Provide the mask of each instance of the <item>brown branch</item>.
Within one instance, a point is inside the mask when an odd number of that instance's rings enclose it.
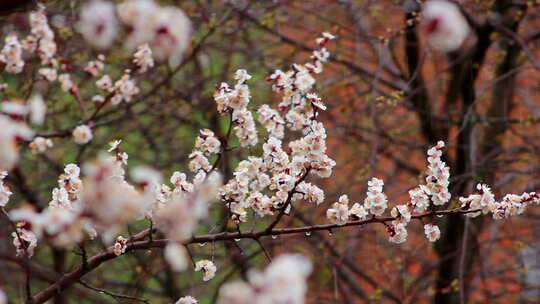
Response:
[[[397,218],[391,217],[374,217],[367,220],[361,221],[350,221],[343,225],[331,224],[326,224],[306,226],[294,228],[279,228],[270,230],[266,229],[249,232],[225,232],[195,236],[185,243],[187,244],[220,241],[232,241],[236,239],[258,239],[265,236],[297,234],[301,233],[335,229],[354,226],[360,226],[372,223],[382,223],[391,222]],[[86,274],[99,266],[103,263],[116,257],[113,246],[106,249],[107,250],[88,259],[86,267],[81,266],[71,272],[64,275],[56,282],[34,296],[32,301],[27,301],[28,304],[35,304],[44,303],[56,294],[61,292],[77,282]],[[126,252],[136,250],[156,248],[164,248],[169,241],[168,239],[162,239],[150,241],[144,240],[149,234],[151,230],[147,229],[137,234],[128,240],[127,244]],[[415,219],[440,215],[463,214],[471,213],[481,211],[477,209],[469,210],[465,210],[460,207],[455,209],[429,212],[412,216]]]

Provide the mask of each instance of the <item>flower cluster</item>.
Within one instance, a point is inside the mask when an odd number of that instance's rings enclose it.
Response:
[[[301,65],[295,64],[291,71],[283,72],[278,70],[267,79],[274,82],[273,89],[283,96],[279,109],[284,112],[286,119],[276,110],[267,105],[261,106],[257,112],[259,116],[258,120],[268,131],[268,138],[263,145],[262,157],[249,156],[247,160],[241,161],[234,172],[234,178],[230,179],[221,189],[220,194],[222,200],[226,203],[235,222],[245,222],[247,218],[247,211],[250,207],[259,216],[272,215],[277,209],[287,213],[291,207],[290,203],[302,200],[318,204],[324,200],[324,192],[316,186],[304,181],[310,173],[324,178],[330,176],[335,163],[326,153],[326,131],[322,123],[316,120],[318,111],[323,110],[322,103],[316,94],[308,92],[316,82],[312,74],[322,72],[322,64],[328,56],[320,56],[319,52],[327,53],[323,45],[334,36],[323,34],[323,41],[318,40],[322,49],[314,52],[314,62]],[[251,113],[247,110],[250,96],[249,89],[245,83],[251,76],[244,70],[238,70],[235,75],[237,83],[232,90],[225,82],[219,86],[214,96],[219,114],[232,113],[232,121],[237,124],[236,133],[242,146],[254,145],[257,141],[255,125]],[[303,137],[283,143],[286,128],[292,131],[301,131]],[[284,145],[288,145],[289,153],[285,152]]]
[[[195,145],[195,149],[199,150],[206,154],[216,154],[220,152],[221,142],[215,137],[214,132],[208,129],[200,129],[200,134],[196,139]]]
[[[520,195],[514,194],[506,194],[499,203],[497,202],[493,193],[488,185],[479,183],[477,187],[478,194],[472,194],[466,197],[460,197],[459,200],[462,206],[465,210],[478,210],[478,212],[471,212],[467,214],[467,216],[474,217],[491,212],[494,219],[502,219],[521,214],[524,212],[528,205],[535,203],[540,203],[540,195],[535,192],[526,192]]]
[[[103,155],[92,163],[86,163],[83,169],[85,176],[84,181],[80,179],[80,168],[74,164],[68,164],[58,181],[59,186],[52,191],[52,199],[46,209],[41,212],[21,208],[10,211],[10,219],[20,223],[19,234],[14,236],[14,244],[21,250],[33,250],[39,237],[45,236],[55,245],[63,247],[70,247],[84,239],[85,235],[95,237],[99,231],[106,242],[113,239],[118,231],[128,222],[146,216],[150,211],[156,198],[156,189],[159,190],[161,181],[154,171],[146,168],[134,168],[133,173],[133,179],[144,188],[138,189],[126,181],[123,167],[126,163],[127,154],[119,151],[119,141],[115,141],[111,150],[117,153],[116,157]],[[125,248],[125,239],[118,236],[115,247],[115,252],[122,252]]]
[[[140,46],[136,56],[137,64],[143,72],[154,63],[147,57],[153,53],[158,60],[170,59],[174,62],[178,63],[189,44],[191,33],[191,22],[185,13],[176,7],[168,6],[161,6],[151,0],[127,0],[117,5],[99,0],[94,0],[81,7],[79,29],[85,40],[97,48],[101,49],[108,48],[113,44],[118,32],[118,24],[125,25],[127,33],[124,43],[125,47],[132,49]]]
[[[387,208],[387,198],[383,191],[384,182],[380,179],[376,178],[372,178],[368,183],[367,197],[365,199],[363,205],[357,203],[353,204],[352,208],[349,211],[349,200],[347,195],[342,195],[339,199],[339,201],[334,203],[327,211],[327,218],[333,223],[339,225],[345,225],[351,216],[354,220],[365,220],[369,214],[380,216]]]
[[[45,66],[49,65],[57,67],[58,63],[54,57],[57,50],[57,46],[54,40],[54,33],[48,24],[48,22],[44,7],[40,6],[38,10],[34,11],[29,14],[29,20],[31,28],[31,34],[21,41],[14,33],[6,36],[4,46],[0,53],[0,62],[6,63],[6,71],[10,73],[22,73],[25,64],[23,51],[30,53],[36,52],[41,60],[41,64]],[[40,69],[40,75],[45,74],[47,79],[51,81],[56,80],[56,69],[51,69],[44,67]]]
[[[104,64],[105,57],[103,54],[99,54],[97,58],[97,60],[95,60],[88,62],[84,70],[88,73],[94,77],[95,77],[99,76],[101,72],[104,68],[105,66],[105,62]]]
[[[182,242],[190,238],[195,230],[199,220],[207,216],[208,203],[216,199],[218,189],[221,185],[221,178],[219,174],[215,172],[208,174],[198,174],[194,179],[192,183],[187,182],[184,174],[175,172],[171,180],[175,184],[175,188],[171,190],[168,186],[163,186],[159,189],[160,193],[154,201],[152,217],[159,229],[164,232],[171,241]]]
[[[27,257],[29,258],[33,256],[37,245],[37,237],[35,233],[31,230],[31,226],[26,223],[19,223],[16,228],[16,231],[12,233],[13,240],[13,244],[16,249],[16,255],[19,257]]]
[[[12,73],[18,73],[22,72],[25,63],[22,57],[22,52],[23,48],[16,35],[8,35],[5,39],[5,44],[0,54],[0,62],[6,63],[6,71]]]
[[[342,225],[346,224],[349,218],[349,210],[348,203],[349,205],[349,200],[347,195],[342,195],[337,202],[334,203],[331,208],[328,209],[326,214],[328,219],[333,223],[338,225]]]
[[[383,192],[383,188],[384,184],[383,180],[376,178],[372,178],[368,183],[367,196],[364,201],[364,207],[369,210],[371,214],[379,216],[383,214],[387,207],[387,197]]]
[[[219,114],[232,113],[232,121],[236,124],[235,129],[236,135],[242,147],[254,146],[258,141],[257,132],[254,119],[251,113],[247,108],[251,97],[249,87],[244,83],[252,77],[245,71],[241,69],[235,73],[235,79],[238,81],[232,90],[227,83],[222,83],[218,88],[214,95]]]
[[[285,127],[285,123],[284,119],[280,116],[279,112],[273,109],[269,106],[265,104],[261,106],[257,112],[259,115],[258,120],[266,129],[271,136],[279,139],[283,139],[284,135]]]
[[[132,100],[133,96],[139,93],[140,91],[135,82],[130,75],[131,70],[126,70],[123,76],[112,85],[109,84],[108,81],[110,78],[104,80],[105,84],[104,87],[109,86],[108,91],[113,94],[114,94],[111,98],[111,102],[114,106],[122,102],[122,101],[129,102]],[[104,79],[103,77],[100,81]]]
[[[37,52],[41,60],[41,63],[44,65],[56,64],[53,58],[57,50],[57,46],[54,40],[54,33],[49,26],[44,7],[40,7],[37,11],[30,13],[30,23],[32,30],[31,30],[33,37],[28,37],[27,40],[34,41],[39,44],[37,47]],[[33,51],[33,48],[29,48],[28,47],[29,51]]]
[[[219,294],[218,303],[223,304],[255,304],[278,303],[303,304],[305,299],[305,294],[307,287],[306,281],[312,270],[311,262],[305,257],[297,254],[285,254],[275,258],[265,271],[251,270],[248,273],[248,282],[240,281],[236,281],[224,284],[220,290]]]
[[[70,247],[83,239],[86,233],[94,238],[95,232],[90,222],[82,217],[82,211],[81,206],[78,202],[79,197],[82,187],[82,182],[79,177],[80,171],[79,167],[74,164],[68,164],[58,179],[58,187],[53,189],[52,194],[52,198],[47,208],[41,212],[35,212],[34,210],[22,208],[10,211],[10,219],[19,223],[20,230],[18,234],[13,235],[13,242],[16,247],[26,246],[26,250],[33,251],[37,244],[37,239],[44,235],[56,246],[65,247]],[[21,242],[21,239],[31,239],[36,241],[28,242]]]
[[[450,173],[449,168],[441,159],[442,154],[442,150],[445,146],[444,142],[440,141],[433,147],[428,150],[428,167],[426,180],[427,184],[423,189],[426,193],[431,196],[431,200],[434,205],[442,205],[450,201],[451,195],[448,189]]]

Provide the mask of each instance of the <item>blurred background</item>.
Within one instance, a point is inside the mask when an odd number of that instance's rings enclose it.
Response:
[[[440,140],[447,142],[446,160],[451,169],[451,207],[459,207],[458,197],[470,194],[479,182],[489,183],[499,200],[504,194],[539,190],[540,155],[539,16],[538,1],[456,1],[472,30],[458,49],[444,52],[429,45],[419,17],[420,1],[311,0],[303,1],[282,0],[240,1],[187,0],[158,2],[182,7],[194,24],[193,40],[178,69],[163,63],[136,78],[141,91],[137,102],[104,107],[95,119],[94,140],[80,147],[71,140],[71,129],[84,117],[77,100],[59,88],[34,77],[40,62],[30,59],[21,75],[2,73],[0,79],[10,87],[0,93],[3,99],[26,99],[31,92],[41,91],[49,108],[47,122],[38,130],[53,140],[55,147],[37,156],[24,146],[20,166],[12,171],[7,181],[14,193],[9,207],[30,204],[40,209],[46,206],[65,163],[89,161],[107,148],[112,139],[123,139],[122,149],[129,154],[129,165],[147,164],[161,170],[166,178],[175,170],[187,172],[187,160],[200,129],[207,127],[223,138],[230,122],[218,115],[212,94],[220,82],[233,82],[233,72],[242,67],[254,77],[248,82],[253,95],[251,109],[267,103],[275,107],[280,101],[264,78],[277,69],[288,70],[292,63],[308,61],[320,33],[327,30],[338,37],[327,45],[332,55],[323,74],[318,75],[317,91],[329,108],[319,117],[328,129],[328,155],[338,162],[332,177],[314,181],[326,191],[326,200],[320,207],[302,203],[279,225],[287,227],[326,222],[325,211],[341,194],[348,194],[352,202],[363,202],[369,179],[374,176],[384,179],[390,206],[406,203],[409,190],[425,180],[426,150]],[[284,251],[303,252],[316,264],[309,282],[308,303],[460,303],[460,286],[468,303],[540,303],[540,208],[531,206],[524,215],[499,222],[487,217],[467,218],[459,215],[428,220],[441,226],[442,238],[433,246],[424,239],[422,223],[414,222],[409,226],[409,241],[401,245],[389,244],[383,224],[260,240],[272,256]],[[203,283],[199,274],[190,270],[177,275],[164,261],[161,249],[134,252],[109,262],[84,277],[85,284],[147,299],[152,303],[171,303],[183,295],[192,294],[202,303],[214,303],[220,285],[232,279],[246,276],[247,269],[268,264],[260,245],[250,240],[189,245],[193,257],[213,259],[219,269],[215,279]],[[130,64],[132,54],[118,46],[102,53],[88,48],[74,27],[82,1],[43,1],[58,47],[58,55],[78,84],[84,101],[97,94],[91,76],[83,71],[87,62],[104,53],[107,73],[117,79]],[[0,284],[14,304],[23,302],[25,268],[32,272],[32,291],[39,291],[80,263],[80,251],[53,248],[42,241],[30,262],[16,257],[7,220],[0,218]],[[29,32],[28,13],[35,3],[28,1],[7,1],[0,16],[1,40],[13,31],[23,34]],[[52,303],[133,303],[128,299],[115,299],[78,283],[55,298]],[[200,233],[234,230],[234,225],[228,225],[222,208],[216,206],[200,228]],[[261,151],[260,145],[251,150],[229,150],[220,164],[220,170],[228,178],[239,160]],[[149,225],[142,220],[126,228],[125,235],[134,234]],[[265,227],[272,219],[260,219],[241,228]],[[99,252],[105,246],[94,241],[86,247],[90,254]],[[98,106],[89,101],[88,110]]]

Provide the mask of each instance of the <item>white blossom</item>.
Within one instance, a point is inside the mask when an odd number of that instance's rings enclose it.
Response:
[[[208,129],[203,129],[199,131],[201,133],[196,139],[195,145],[195,149],[197,149],[207,154],[215,154],[220,153],[221,143],[214,134],[215,133]]]
[[[279,303],[302,304],[305,302],[305,295],[307,288],[307,279],[312,270],[312,263],[305,257],[298,254],[284,254],[274,259],[270,265],[264,271],[252,270],[248,271],[248,282],[238,281],[229,282],[223,285],[219,292],[218,304],[260,304]]]
[[[449,1],[441,0],[431,0],[425,2],[422,11],[422,27],[427,36],[429,43],[435,47],[448,52],[457,50],[463,43],[470,31],[470,28],[465,18],[460,11],[456,4]]]
[[[371,214],[379,216],[383,214],[387,207],[387,200],[386,195],[382,192],[384,183],[381,179],[376,178],[372,178],[368,183],[368,187],[367,196],[364,201],[365,208],[369,210]]]
[[[328,219],[333,223],[338,225],[342,225],[346,224],[349,218],[349,211],[348,207],[349,201],[347,195],[342,195],[339,199],[339,201],[334,203],[332,206],[332,208],[328,209],[326,214]]]
[[[80,14],[80,20],[78,26],[81,33],[86,41],[93,46],[99,49],[105,49],[111,46],[116,36],[118,27],[118,22],[116,18],[114,4],[108,1],[92,0],[81,7]]]
[[[8,170],[14,167],[17,163],[19,159],[19,150],[18,141],[19,139],[28,140],[32,139],[35,133],[23,123],[16,121],[5,115],[0,114],[0,170]]]
[[[202,269],[203,275],[203,279],[204,281],[208,281],[214,278],[217,269],[215,265],[212,261],[206,259],[202,259],[204,260],[197,261],[195,267],[195,271],[201,271]]]
[[[424,231],[426,236],[430,242],[434,242],[438,240],[440,237],[440,230],[438,226],[431,224],[425,224],[424,227]]]
[[[154,61],[152,55],[152,51],[147,43],[144,44],[139,46],[138,46],[137,50],[134,54],[134,56],[133,63],[138,67],[138,71],[139,73],[143,73],[154,66]]]
[[[187,251],[184,246],[175,242],[169,242],[166,246],[164,252],[165,259],[169,264],[173,270],[178,272],[187,269],[189,263],[189,259]]]
[[[16,35],[8,35],[5,39],[5,44],[0,54],[0,62],[4,62],[6,65],[6,71],[10,73],[21,73],[23,69],[25,63],[22,58],[22,46],[19,41]]]
[[[86,125],[81,125],[77,127],[76,127],[73,132],[74,141],[78,144],[85,144],[91,141],[93,137],[93,134],[90,128]]]
[[[388,230],[390,235],[389,237],[389,241],[393,243],[400,244],[406,242],[407,240],[408,233],[404,224],[400,223],[394,223],[394,222],[386,229]]]
[[[118,236],[113,247],[113,251],[117,257],[121,255],[124,254],[127,248],[127,239],[122,236]]]
[[[42,96],[38,94],[37,94],[33,96],[32,96],[28,102],[28,104],[30,115],[30,121],[35,124],[40,125],[44,123],[47,110],[47,106]]]
[[[29,144],[29,146],[34,154],[42,153],[46,151],[48,149],[53,147],[53,143],[52,140],[42,137],[35,137],[33,141]]]
[[[180,298],[174,303],[177,304],[196,304],[199,302],[196,299],[191,296],[187,296]]]
[[[56,80],[57,78],[57,70],[54,68],[40,68],[38,72],[39,75],[45,79],[51,82]]]
[[[5,207],[8,202],[11,195],[13,194],[8,187],[4,184],[4,180],[8,174],[7,171],[0,170],[0,207]]]

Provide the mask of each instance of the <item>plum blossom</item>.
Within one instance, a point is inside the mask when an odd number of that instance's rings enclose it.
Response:
[[[16,256],[21,257],[27,256],[28,258],[32,257],[37,246],[37,236],[32,231],[27,229],[23,227],[17,227],[17,231],[12,233],[13,240],[13,244],[16,249]]]
[[[42,137],[35,137],[33,141],[29,144],[29,146],[34,154],[42,153],[46,151],[48,149],[53,147],[53,143],[52,140]]]
[[[48,20],[43,6],[40,6],[37,10],[30,13],[29,19],[32,30],[31,29],[32,34],[39,43],[37,50],[38,55],[40,56],[41,62],[44,66],[53,63],[53,58],[57,50],[57,46],[54,40],[54,33],[48,24]]]
[[[208,204],[217,198],[218,189],[221,185],[221,176],[214,172],[209,174],[200,182],[196,183],[191,192],[183,191],[182,184],[187,184],[187,181],[183,180],[181,174],[177,174],[178,179],[173,179],[180,184],[174,190],[166,199],[163,205],[158,204],[157,209],[153,212],[152,217],[158,228],[167,235],[169,239],[179,242],[183,242],[191,237],[195,230],[199,220],[207,216],[208,208]]]
[[[57,70],[54,68],[40,68],[38,72],[39,75],[43,78],[50,82],[55,81],[57,78]]]
[[[326,214],[328,219],[333,223],[338,225],[342,225],[346,224],[349,218],[349,211],[348,207],[349,201],[347,195],[343,195],[339,198],[338,202],[335,202],[332,206],[332,208],[328,209]]]
[[[410,222],[411,218],[411,214],[409,209],[407,205],[398,205],[391,210],[391,216],[397,219],[395,221],[403,224],[406,225]]]
[[[368,218],[369,214],[368,210],[362,205],[358,203],[355,203],[351,208],[349,211],[349,213],[354,219],[361,220],[365,220]]]
[[[114,249],[113,251],[116,256],[118,256],[124,254],[127,248],[127,239],[122,236],[118,236],[115,243],[113,247]]]
[[[450,201],[451,195],[448,189],[450,173],[449,168],[444,161],[441,160],[442,150],[445,146],[444,142],[440,141],[433,147],[428,150],[428,167],[426,179],[426,187],[422,188],[428,194],[429,194],[434,205],[442,205]]]
[[[449,52],[457,50],[463,43],[470,31],[470,28],[465,18],[456,4],[449,1],[441,0],[431,0],[425,2],[422,11],[422,30],[426,33],[429,43],[433,46],[444,51]]]
[[[179,8],[168,6],[162,7],[150,0],[136,0],[132,1],[126,1],[118,5],[117,9],[120,20],[132,28],[125,42],[125,46],[129,48],[133,48],[143,44],[148,43],[156,59],[160,60],[171,59],[178,63],[189,44],[191,33],[191,22],[185,13]]]
[[[144,44],[139,46],[138,46],[137,50],[134,54],[134,56],[133,63],[138,67],[138,71],[139,73],[143,73],[154,66],[154,61],[152,55],[152,51],[147,43]]]
[[[166,246],[164,252],[165,259],[174,271],[178,272],[187,269],[189,263],[189,259],[187,251],[184,246],[175,242],[169,242]]]
[[[0,114],[0,147],[2,147],[0,150],[0,170],[9,170],[15,166],[19,159],[19,147],[18,140],[31,140],[35,134],[29,127],[23,123],[15,120],[5,115]]]
[[[228,85],[224,83],[220,85],[214,95],[214,99],[216,102],[219,114],[224,114],[232,111],[232,119],[235,124],[234,131],[242,147],[254,146],[258,141],[256,126],[252,114],[247,108],[251,98],[249,87],[244,83],[252,77],[244,70],[238,70],[235,74],[235,79],[237,79],[237,83],[233,89],[230,89]]]
[[[66,91],[64,92],[69,92],[75,87],[75,83],[72,80],[70,74],[66,73],[65,73],[58,76],[58,79],[61,83],[62,90]]]
[[[4,184],[4,180],[7,176],[8,175],[7,171],[0,170],[0,207],[5,207],[8,202],[11,195],[13,194],[8,187]]]
[[[440,230],[438,226],[431,224],[425,224],[424,227],[425,234],[428,239],[430,242],[434,242],[438,240],[440,237]]]
[[[314,203],[318,205],[324,201],[324,191],[315,185],[306,182],[302,182],[296,187],[296,192],[293,196],[293,201],[302,199],[310,203]]]
[[[195,149],[199,150],[206,154],[215,154],[220,153],[221,143],[214,134],[214,132],[208,129],[200,129],[200,134],[196,139],[195,145]]]
[[[18,73],[22,72],[25,63],[22,58],[22,46],[19,41],[16,35],[8,35],[5,39],[5,44],[3,48],[0,53],[0,62],[4,62],[6,65],[6,71],[10,73]]]
[[[204,281],[208,281],[214,278],[217,269],[215,265],[212,261],[206,259],[202,259],[204,260],[197,261],[195,267],[195,271],[201,271],[202,269],[203,275],[203,279]]]
[[[112,87],[108,89],[110,93],[115,93],[111,99],[112,104],[116,105],[122,102],[122,101],[129,102],[132,100],[133,96],[137,95],[140,91],[135,82],[130,76],[130,70],[126,70],[124,74],[120,79],[116,81]],[[107,83],[103,83],[104,86],[109,84]]]
[[[235,281],[224,284],[219,291],[219,297],[217,303],[222,304],[256,304],[279,303],[302,304],[305,302],[305,295],[307,288],[307,279],[312,270],[312,263],[305,257],[298,254],[283,254],[273,260],[271,264],[264,271],[252,270],[248,271],[248,281]]]
[[[87,143],[91,141],[93,137],[93,134],[90,128],[86,125],[80,125],[73,130],[73,134],[74,140],[77,144],[81,144],[82,145]]]
[[[111,90],[112,88],[112,80],[110,76],[108,75],[104,75],[98,80],[96,82],[97,87],[98,87],[103,90]]]
[[[41,125],[44,123],[47,110],[47,106],[42,96],[38,94],[36,94],[31,97],[28,102],[28,107],[30,114],[30,121],[34,124]]]
[[[389,241],[393,243],[399,244],[403,243],[407,241],[408,233],[405,225],[406,224],[393,222],[391,225],[387,226],[387,230],[389,234]]]
[[[271,136],[280,139],[284,137],[285,126],[285,122],[278,112],[270,107],[270,106],[265,104],[261,106],[257,112],[259,115],[258,120],[266,129]]]
[[[428,209],[430,201],[430,200],[427,194],[426,195],[427,190],[424,185],[420,185],[420,186],[413,189],[408,192],[409,193],[411,205],[414,207],[414,212],[418,212],[419,213],[424,212]]]
[[[85,215],[90,218],[97,229],[103,232],[102,236],[106,242],[111,241],[118,231],[127,222],[143,217],[149,205],[149,198],[125,181],[125,173],[121,162],[117,161],[115,157],[103,155],[96,160],[83,166],[83,171],[85,175],[83,182],[84,186],[80,195],[80,201]]]
[[[81,33],[86,41],[93,46],[99,49],[105,49],[111,46],[117,34],[118,24],[115,13],[115,7],[112,2],[97,0],[92,0],[81,7],[80,14],[80,18],[78,26]]]
[[[177,304],[196,304],[199,302],[196,299],[191,296],[187,296],[180,298],[174,303]]]
[[[372,178],[368,183],[368,187],[367,196],[364,201],[365,208],[369,210],[371,214],[379,216],[383,214],[387,207],[387,200],[386,196],[383,192],[383,188],[384,184],[383,180],[376,178]]]
[[[84,70],[88,73],[95,77],[99,76],[100,72],[104,69],[105,65],[104,63],[105,57],[103,54],[99,54],[101,55],[98,55],[97,60],[89,61]]]
[[[210,163],[203,153],[199,151],[193,151],[189,156],[190,159],[189,166],[190,171],[194,172],[198,172],[199,170],[203,170],[207,172],[211,171],[211,167]]]

